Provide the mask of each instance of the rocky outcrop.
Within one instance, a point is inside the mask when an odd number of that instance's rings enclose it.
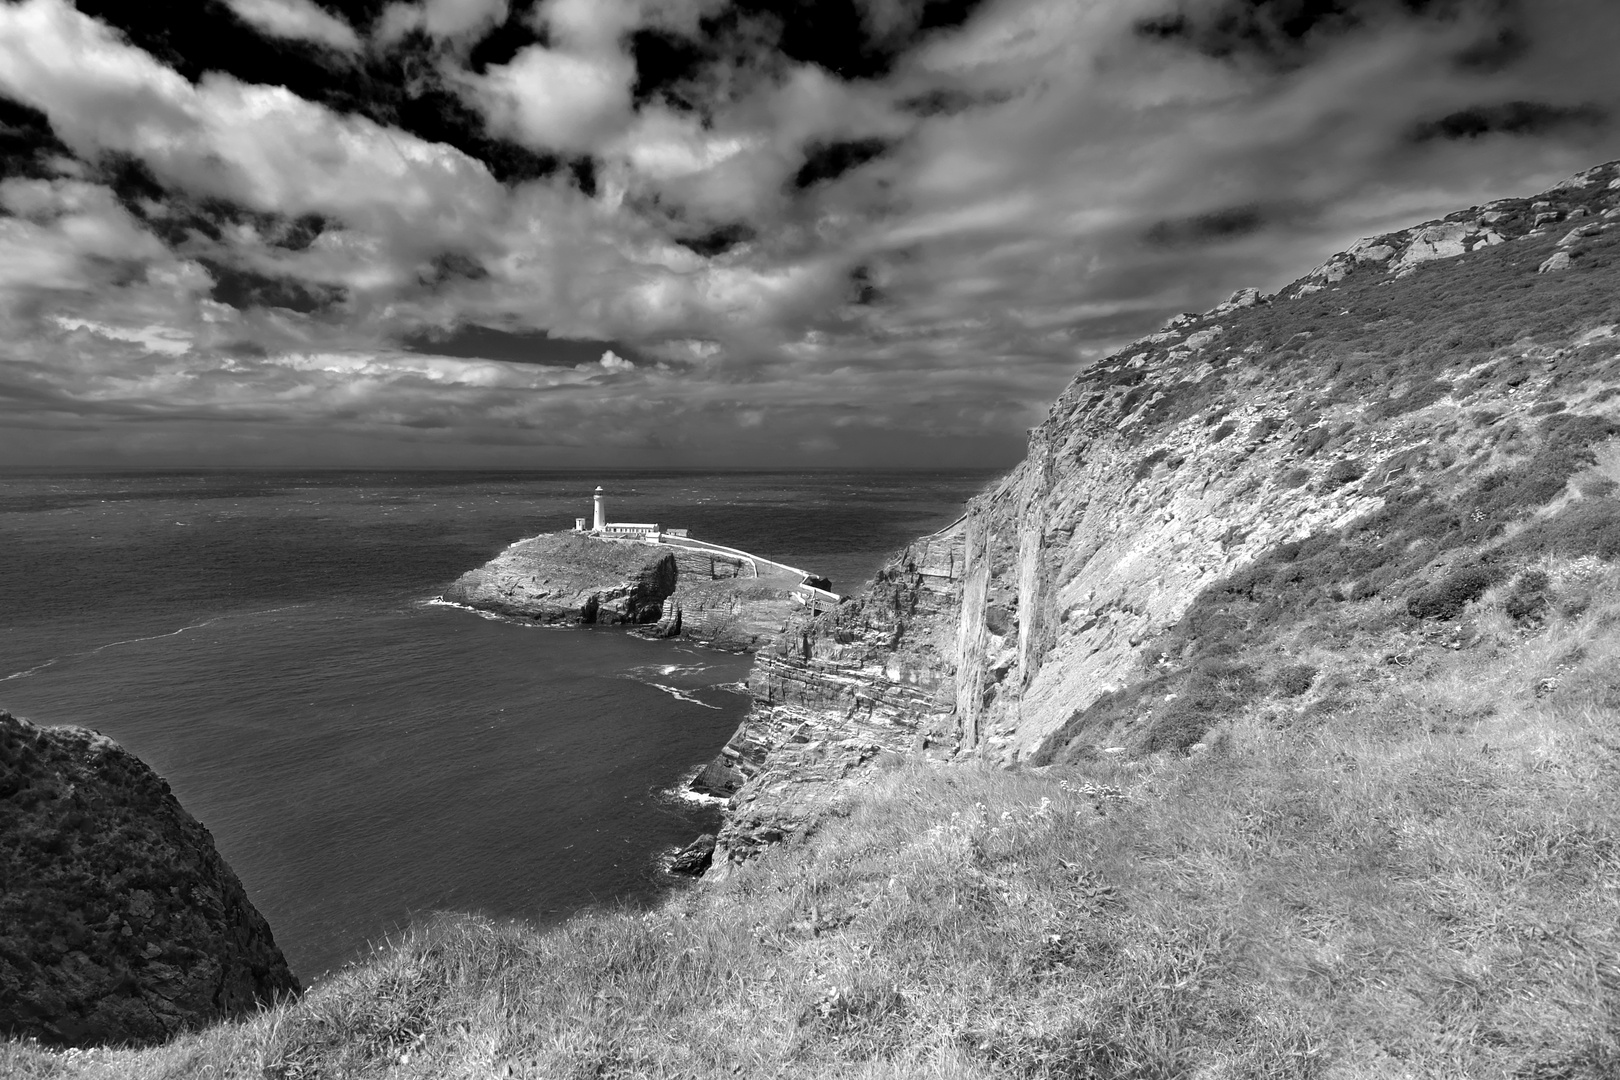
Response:
[[[961,524],[917,541],[888,562],[862,596],[821,615],[799,614],[784,633],[758,653],[749,681],[754,703],[747,718],[714,761],[692,783],[698,792],[732,796],[714,858],[721,874],[768,844],[809,827],[840,795],[840,782],[872,764],[913,752],[948,758],[958,750],[952,675],[958,648],[957,620],[966,575]]]
[[[571,532],[544,534],[513,544],[488,563],[461,576],[445,590],[444,599],[481,610],[558,625],[612,624],[645,626],[650,636],[687,638],[706,645],[741,651],[752,650],[780,634],[803,604],[795,592],[800,578],[764,562],[689,548],[598,538]]]
[[[1600,465],[1594,445],[1620,427],[1620,358],[1615,348],[1614,266],[1620,265],[1620,166],[1599,166],[1534,199],[1508,199],[1357,244],[1272,297],[1246,289],[1204,315],[1188,315],[1079,373],[1031,436],[1025,461],[971,504],[961,522],[901,553],[866,593],[834,613],[799,620],[755,662],[752,712],[696,785],[732,799],[714,859],[721,875],[767,842],[808,829],[839,798],[839,786],[891,755],[914,753],[1015,762],[1103,748],[1138,754],[1185,743],[1220,717],[1219,653],[1241,648],[1296,606],[1378,598],[1393,611],[1492,537],[1505,535],[1575,499],[1605,500],[1619,477],[1579,478]],[[1167,742],[1153,726],[1165,714],[1187,729]]]
[[[795,592],[800,577],[775,570],[768,564],[754,563],[698,550],[671,548],[677,569],[677,586],[665,606],[666,619],[674,619],[681,636],[712,647],[751,652],[779,636],[802,606]]]
[[[647,624],[660,620],[665,599],[675,591],[677,572],[674,556],[640,543],[602,540],[571,533],[544,534],[512,544],[487,564],[464,574],[446,589],[443,599],[478,609],[553,624]]]
[[[301,990],[265,922],[215,848],[210,833],[181,807],[163,780],[138,759],[101,734],[77,728],[43,728],[0,711],[0,1034],[34,1037],[55,1045],[153,1042],[223,1017],[233,1017]]]

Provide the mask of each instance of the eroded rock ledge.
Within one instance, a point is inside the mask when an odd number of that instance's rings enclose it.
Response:
[[[301,990],[262,915],[253,907],[236,875],[218,854],[208,831],[182,808],[159,775],[109,738],[83,728],[41,727],[0,710],[0,1035],[31,1036],[54,1045],[159,1042],[182,1030],[246,1012]]]

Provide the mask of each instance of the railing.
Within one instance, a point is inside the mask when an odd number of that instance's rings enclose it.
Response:
[[[742,550],[689,538],[673,538],[663,534],[660,542],[668,545],[686,548],[692,550],[706,551],[738,557],[747,560],[754,568],[756,577],[760,576],[757,564],[762,563],[788,573],[802,577],[811,576],[807,571],[757,556]]]
[[[808,571],[754,555],[743,550],[686,537],[679,537],[660,532],[646,535],[648,541],[698,553],[726,556],[747,562],[756,579],[761,578],[760,563],[802,579],[813,577]],[[835,609],[844,599],[837,593],[801,581],[792,587],[795,598],[816,613]]]

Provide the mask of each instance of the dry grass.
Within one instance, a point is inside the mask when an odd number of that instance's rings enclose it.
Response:
[[[1557,584],[1588,589],[1592,602],[1576,618],[1556,613],[1532,634],[1498,610],[1500,588],[1469,610],[1480,635],[1472,649],[1431,645],[1393,665],[1375,641],[1300,656],[1322,670],[1308,694],[1254,708],[1212,732],[1208,751],[1188,758],[1055,767],[1038,773],[907,767],[852,792],[845,815],[804,844],[776,850],[723,884],[695,887],[650,913],[589,915],[548,933],[461,916],[426,924],[288,1006],[146,1051],[51,1052],[0,1043],[0,1074],[9,1077],[673,1077],[1445,1077],[1596,1080],[1620,1073],[1620,581],[1601,565],[1548,563]]]

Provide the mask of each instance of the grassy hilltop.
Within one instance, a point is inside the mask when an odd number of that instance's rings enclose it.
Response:
[[[0,1043],[0,1076],[55,1077],[578,1077],[1439,1078],[1599,1080],[1620,1076],[1620,453],[1620,169],[1610,164],[1535,200],[1508,200],[1353,248],[1272,299],[1247,296],[1177,324],[1080,374],[1034,437],[1024,488],[1004,488],[968,522],[985,570],[976,587],[979,680],[960,701],[981,714],[956,766],[923,765],[894,752],[866,759],[806,831],[649,911],[589,913],[551,931],[451,915],[418,927],[290,1003],[147,1050],[51,1051]],[[800,627],[802,682],[814,682],[811,645],[836,654],[878,592]],[[895,606],[893,640],[915,631],[915,612]],[[836,760],[833,742],[797,751]],[[1101,528],[1129,513],[1128,537]]]

